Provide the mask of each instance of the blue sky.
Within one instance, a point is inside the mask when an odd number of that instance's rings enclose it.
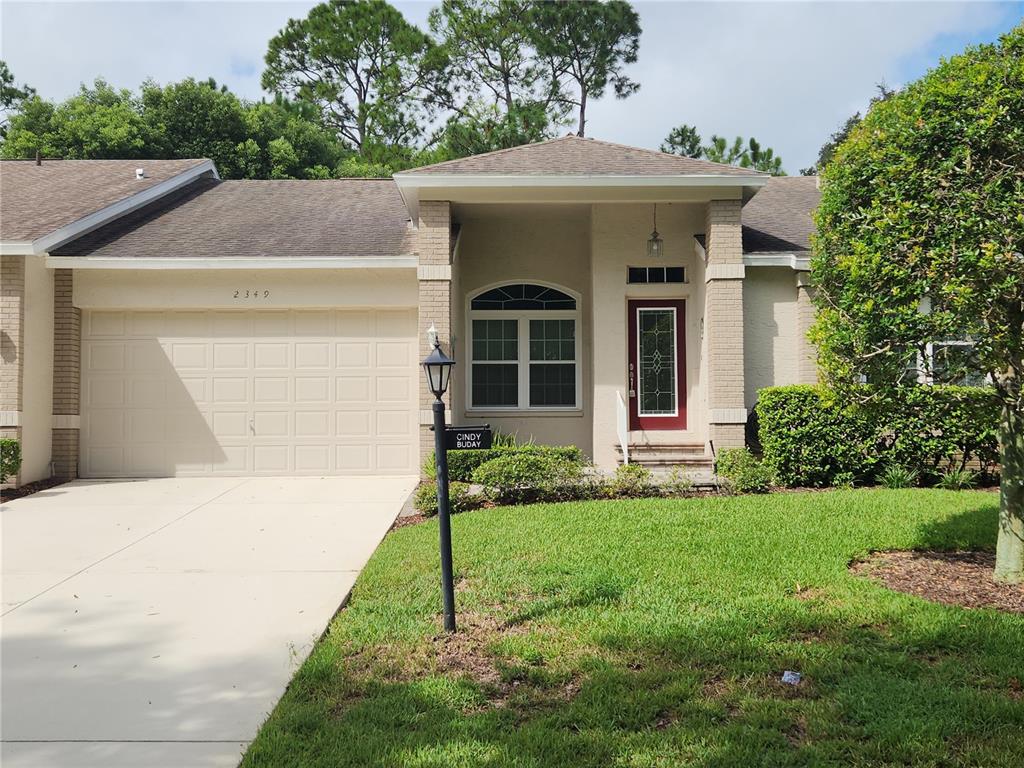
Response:
[[[894,87],[915,78],[944,57],[975,43],[992,41],[1024,18],[1024,2],[648,2],[636,2],[644,30],[638,63],[629,68],[631,76],[642,84],[638,94],[624,101],[607,98],[591,106],[588,135],[655,149],[674,124],[695,123],[703,134],[756,136],[762,143],[774,147],[791,174],[814,161],[821,144],[849,114],[864,108],[880,80]],[[147,76],[164,83],[190,76],[213,77],[247,99],[263,97],[259,82],[267,41],[289,18],[305,15],[312,2],[121,2],[23,3],[6,0],[0,5],[0,53],[21,81],[28,81],[46,98],[63,98],[100,75],[117,86],[136,88]],[[408,19],[424,27],[432,2],[396,2]]]

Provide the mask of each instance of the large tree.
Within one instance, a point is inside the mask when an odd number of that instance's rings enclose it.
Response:
[[[443,0],[442,4],[430,12],[430,27],[444,49],[449,68],[448,107],[453,111],[444,131],[442,145],[445,157],[458,157],[510,147],[550,138],[554,129],[565,117],[566,109],[557,86],[549,75],[548,63],[539,58],[530,40],[529,21],[531,2],[527,0]]]
[[[393,146],[410,146],[420,138],[437,102],[445,99],[446,69],[443,50],[384,0],[329,0],[314,7],[304,19],[292,19],[269,43],[262,83],[265,89],[317,105],[325,125],[333,129],[347,144],[367,160],[374,160]]]
[[[816,216],[818,230],[812,266],[820,315],[813,331],[825,373],[844,396],[866,398],[865,408],[880,404],[895,387],[908,385],[906,371],[916,359],[934,381],[957,380],[973,367],[987,374],[1002,405],[1000,436],[1002,480],[995,578],[1011,583],[1024,580],[1024,212],[1024,24],[1003,37],[999,44],[979,46],[947,60],[902,91],[876,103],[823,169],[823,200]],[[957,359],[935,359],[931,341],[960,339]],[[867,376],[869,395],[855,383]]]
[[[700,158],[703,154],[702,138],[695,126],[683,124],[672,129],[659,148],[663,152],[694,158]]]
[[[641,29],[638,14],[626,0],[555,0],[531,5],[529,29],[534,47],[547,64],[552,85],[562,103],[577,110],[578,136],[585,136],[589,100],[602,98],[610,85],[617,98],[625,98],[635,93],[641,86],[627,76],[625,66],[637,61]]]
[[[704,144],[701,136],[695,126],[683,124],[672,129],[661,146],[661,151],[696,158],[703,158],[713,162],[735,165],[779,176],[786,176],[781,160],[770,147],[764,147],[753,137],[746,141],[738,135],[731,143],[724,137],[712,135],[708,144]]]
[[[102,79],[97,79],[91,88],[82,85],[78,93],[60,104],[55,105],[36,96],[23,101],[20,111],[12,116],[6,138],[0,151],[5,158],[31,158],[38,153],[45,157],[77,159],[110,158],[137,158],[158,156],[154,147],[152,127],[143,119],[139,100],[130,90],[113,88]]]
[[[8,123],[8,117],[11,112],[18,110],[25,101],[36,95],[35,89],[26,84],[18,85],[14,76],[6,62],[0,59],[0,140],[5,136]]]
[[[836,150],[849,136],[852,131],[863,119],[859,111],[851,116],[832,134],[819,151],[817,162],[813,165],[800,171],[801,175],[817,175],[831,160]],[[883,82],[876,84],[876,93],[869,102],[869,107],[892,96],[896,92]]]
[[[155,158],[198,157],[213,159],[223,177],[232,178],[242,175],[237,147],[248,138],[244,107],[238,98],[225,88],[219,88],[213,79],[202,81],[188,78],[179,82],[161,86],[150,80],[143,83],[141,97],[143,117],[150,130]]]

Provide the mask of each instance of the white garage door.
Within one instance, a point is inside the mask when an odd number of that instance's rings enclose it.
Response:
[[[337,311],[95,311],[85,313],[82,356],[82,417],[80,474],[85,477],[166,476],[219,474],[314,475],[331,474],[416,473],[418,462],[416,320],[415,310]]]

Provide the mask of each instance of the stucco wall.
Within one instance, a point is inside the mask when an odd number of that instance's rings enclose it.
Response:
[[[700,329],[703,310],[703,271],[697,264],[694,235],[703,229],[704,204],[658,204],[658,229],[665,242],[665,257],[656,263],[646,256],[646,243],[653,225],[651,205],[603,204],[592,206],[592,251],[593,333],[596,340],[594,359],[594,402],[593,425],[594,461],[602,467],[613,467],[617,461],[616,392],[627,394],[627,299],[632,298],[683,298],[686,303],[685,345],[686,353],[687,430],[664,433],[633,433],[633,441],[660,442],[704,442],[706,429],[703,414],[703,383],[700,371]],[[627,285],[627,266],[654,266],[685,266],[687,284]]]
[[[270,270],[76,270],[74,282],[74,305],[80,308],[166,308],[251,309],[291,307],[347,307],[416,306],[418,289],[415,269],[393,269],[372,270],[355,269],[309,270],[274,269]]]
[[[578,445],[588,456],[592,452],[591,412],[591,327],[589,206],[482,205],[465,207],[457,211],[457,219],[461,225],[455,283],[458,287],[457,297],[453,299],[455,359],[459,362],[454,375],[458,377],[453,406],[460,421],[471,423],[487,422],[497,429],[548,444]],[[581,336],[582,407],[576,411],[539,414],[467,410],[467,385],[470,366],[465,342],[467,299],[485,287],[504,282],[523,282],[537,280],[565,287],[580,294],[580,323],[577,331]]]
[[[799,354],[803,348],[799,341],[796,274],[789,267],[748,267],[744,281],[743,302],[744,307],[745,405],[751,409],[756,402],[758,390],[770,386],[799,383]]]
[[[21,483],[27,483],[49,477],[51,456],[54,317],[53,308],[54,289],[53,272],[44,266],[44,256],[25,257],[25,315],[23,368],[24,382],[22,401],[22,460]]]

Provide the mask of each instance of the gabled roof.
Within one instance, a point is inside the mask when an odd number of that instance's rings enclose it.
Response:
[[[395,175],[399,177],[433,175],[562,176],[720,176],[757,177],[765,175],[748,169],[587,138],[570,135],[565,137],[467,157],[412,169]]]
[[[202,179],[171,195],[51,252],[60,257],[90,257],[106,259],[194,259],[273,258],[281,259],[364,258],[376,259],[412,255],[415,250],[411,223],[395,183],[389,179],[300,180],[249,180],[229,181]]]
[[[176,160],[50,160],[34,161],[8,160],[0,161],[0,242],[21,252],[37,252],[48,248],[61,240],[88,230],[174,189],[203,174],[216,175],[212,161],[201,159]],[[144,169],[145,178],[136,178],[137,168]]]
[[[805,252],[810,250],[810,235],[814,231],[813,212],[818,206],[821,197],[817,176],[793,176],[789,177],[774,177],[751,199],[746,203],[742,211],[743,237],[743,251],[747,254],[763,254]]]

